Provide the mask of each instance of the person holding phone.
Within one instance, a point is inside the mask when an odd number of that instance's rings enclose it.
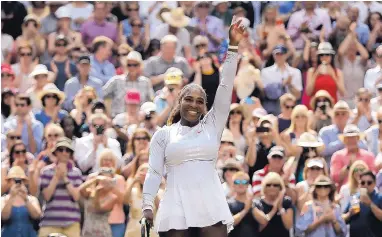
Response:
[[[12,236],[33,237],[37,237],[37,234],[33,227],[33,220],[39,220],[41,216],[41,209],[37,198],[28,194],[28,190],[26,186],[28,182],[28,178],[25,174],[22,168],[18,166],[14,166],[9,171],[6,179],[10,184],[11,188],[9,193],[1,198],[1,210],[2,230],[1,232],[2,236]]]
[[[350,203],[348,205],[343,216],[345,221],[350,224],[350,237],[359,237],[380,236],[382,232],[382,195],[375,189],[376,185],[376,177],[372,171],[366,171],[360,175],[359,188],[360,186],[360,192],[356,195],[360,202],[360,211],[357,213]]]

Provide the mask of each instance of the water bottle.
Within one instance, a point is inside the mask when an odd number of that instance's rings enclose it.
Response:
[[[350,202],[351,206],[352,210],[353,208],[354,213],[359,213],[360,211],[360,202],[358,198],[354,195],[353,197],[352,195],[352,198]]]

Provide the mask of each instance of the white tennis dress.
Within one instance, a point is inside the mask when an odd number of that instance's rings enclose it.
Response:
[[[199,124],[193,127],[182,126],[179,122],[170,126],[165,126],[155,133],[150,144],[149,169],[143,188],[143,210],[153,209],[154,200],[159,188],[163,174],[167,176],[166,188],[157,213],[154,227],[157,232],[165,232],[171,229],[182,230],[192,227],[206,227],[221,222],[226,225],[229,232],[233,227],[233,218],[228,206],[222,186],[215,166],[221,137],[229,112],[234,79],[237,67],[237,53],[229,52],[223,65],[222,78],[217,91],[213,107]]]

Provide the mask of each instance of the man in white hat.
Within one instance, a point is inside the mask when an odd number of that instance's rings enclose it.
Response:
[[[35,81],[34,85],[26,91],[26,94],[29,95],[32,101],[32,108],[35,112],[36,111],[42,108],[42,106],[41,101],[37,98],[38,94],[42,91],[44,86],[48,83],[49,79],[48,77],[52,77],[53,75],[52,76],[53,73],[50,74],[46,66],[42,64],[38,64],[34,69],[29,76],[32,80],[32,77]]]
[[[163,12],[161,15],[165,23],[158,26],[157,29],[152,38],[160,40],[164,37],[169,34],[173,34],[178,38],[178,42],[176,51],[176,55],[184,57],[188,59],[192,57],[190,44],[191,44],[190,38],[190,34],[185,27],[189,24],[190,18],[184,15],[184,10],[180,7],[177,8],[173,9],[169,12]]]
[[[127,56],[125,61],[128,69],[128,74],[117,75],[113,77],[107,82],[103,88],[103,93],[105,98],[110,98],[112,102],[111,105],[111,112],[113,117],[119,114],[124,112],[124,96],[126,95],[126,91],[130,89],[138,89],[140,93],[141,103],[154,100],[154,93],[152,85],[150,80],[146,77],[141,74],[143,63],[142,57],[140,53],[136,51],[131,51]]]
[[[359,141],[364,138],[362,133],[361,135],[360,129],[356,125],[352,124],[348,124],[344,129],[343,134],[340,135],[339,138],[344,144],[344,149],[335,152],[331,158],[330,167],[331,179],[332,177],[333,181],[339,185],[338,188],[345,184],[347,180],[349,171],[351,166],[355,161],[360,160],[364,161],[368,166],[371,171],[375,172],[375,167],[374,163],[375,159],[374,155],[366,149],[361,149],[359,145]]]
[[[132,137],[132,135],[136,128],[145,128],[152,135],[160,128],[157,124],[157,118],[156,105],[152,102],[146,102],[141,105],[139,113],[140,115],[140,123],[138,124],[133,124],[128,127],[128,131],[129,137]]]

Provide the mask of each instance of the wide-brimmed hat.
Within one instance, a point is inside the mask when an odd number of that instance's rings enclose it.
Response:
[[[321,176],[317,177],[314,183],[314,186],[323,185],[323,186],[326,185],[331,185],[333,184],[332,180],[328,177],[323,175],[319,175]]]
[[[164,80],[165,84],[168,85],[178,85],[182,84],[183,74],[183,72],[179,69],[174,67],[170,67],[172,68],[167,69],[165,73]]]
[[[156,107],[155,103],[151,102],[146,102],[142,104],[140,108],[140,111],[144,112],[146,114],[153,112],[156,112],[157,106]]]
[[[306,167],[310,168],[313,167],[319,167],[323,169],[325,167],[323,162],[322,159],[318,159],[312,158],[313,159],[309,159],[306,164]]]
[[[242,105],[237,103],[232,103],[230,106],[230,111],[237,110],[235,109],[239,110],[243,113],[244,110]]]
[[[33,78],[38,75],[47,75],[48,77],[49,73],[48,69],[45,65],[41,64],[39,64],[35,66],[33,70],[29,75],[30,78]]]
[[[334,100],[330,94],[325,90],[321,90],[317,91],[315,95],[311,98],[310,103],[310,107],[313,108],[316,104],[317,99],[321,97],[325,97],[326,98],[330,101],[332,106],[334,105]]]
[[[60,91],[57,87],[57,86],[52,83],[48,83],[48,84],[44,86],[42,90],[38,95],[38,99],[41,100],[42,100],[43,97],[48,94],[56,94],[59,99],[59,103],[62,103],[65,99],[66,97],[64,92]]]
[[[342,134],[339,135],[339,139],[343,142],[345,137],[359,137],[360,140],[364,139],[364,133],[361,132],[357,125],[351,124],[347,124],[344,129]]]
[[[267,115],[268,114],[266,110],[262,108],[257,108],[253,110],[252,113],[252,117],[262,118],[263,117]]]
[[[20,166],[14,166],[10,168],[5,179],[7,180],[10,179],[22,179],[27,181],[29,180],[24,171]]]
[[[159,12],[158,12],[156,17],[163,22],[164,22],[164,19],[162,17],[162,13],[169,12],[171,11],[171,9],[168,5],[168,4],[164,2],[159,10]]]
[[[297,146],[304,147],[311,147],[315,148],[324,146],[324,144],[320,138],[314,134],[313,134],[309,132],[304,132],[304,133],[300,135],[299,139],[297,141]]]
[[[338,101],[333,107],[333,112],[341,111],[350,112],[350,108],[347,102],[346,102],[342,100]]]
[[[221,139],[221,142],[229,142],[234,144],[235,142],[234,143],[234,138],[232,132],[228,129],[225,128],[223,131]]]
[[[64,137],[61,137],[60,139],[59,137],[54,147],[51,151],[53,153],[60,147],[65,147],[69,149],[73,152],[74,152],[74,149],[71,143],[73,142],[68,138]]]
[[[185,16],[183,8],[179,7],[174,9],[173,9],[169,12],[163,12],[161,15],[165,22],[169,24],[170,26],[178,28],[182,28],[188,25],[190,21],[190,18],[186,16]]]
[[[232,168],[239,170],[242,170],[241,163],[236,160],[232,158],[227,159],[224,163],[224,164],[222,168],[224,170]]]
[[[243,99],[251,95],[253,91],[254,91],[256,86],[255,83],[255,79],[256,77],[260,77],[260,71],[251,65],[249,65],[239,71],[235,81],[236,89],[236,93],[239,98],[239,99]]]
[[[23,22],[25,23],[29,21],[35,21],[37,23],[37,27],[40,27],[41,25],[41,24],[38,18],[33,14],[28,14],[30,15],[25,16]]]
[[[208,37],[202,35],[198,35],[194,37],[193,42],[193,46],[200,45],[200,44],[204,44],[208,45],[209,42]]]
[[[92,44],[94,45],[96,43],[101,42],[105,42],[111,45],[113,45],[114,41],[113,43],[113,40],[106,36],[102,35],[101,36],[97,36],[97,37],[93,39]]]
[[[318,46],[317,55],[326,54],[330,54],[335,55],[335,51],[333,49],[332,45],[328,42],[321,42]]]

